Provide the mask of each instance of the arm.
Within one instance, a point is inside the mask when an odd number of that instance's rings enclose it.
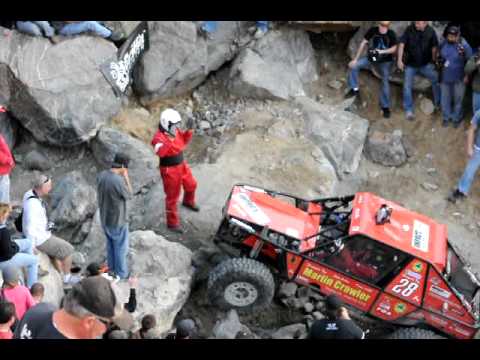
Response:
[[[432,61],[435,63],[437,61],[438,53],[438,48],[439,47],[436,46],[432,47]]]
[[[403,71],[405,67],[404,63],[403,62],[404,49],[405,45],[403,42],[400,42],[398,46],[397,65],[399,69]]]
[[[466,148],[467,154],[469,158],[472,157],[473,153],[473,148],[475,131],[477,126],[476,125],[473,121],[469,128],[467,134],[467,141]]]
[[[479,69],[480,67],[480,58],[476,59],[473,55],[468,61],[466,65],[465,66],[465,72],[467,75],[471,75],[474,71]]]
[[[180,146],[173,141],[169,139],[165,140],[161,140],[160,138],[155,137],[152,141],[152,145],[157,156],[162,157],[166,157],[169,153],[174,152],[179,153],[177,152],[183,151],[183,146]]]
[[[397,50],[397,45],[395,45],[387,49],[383,50],[382,50],[377,51],[381,54],[394,54]]]
[[[193,130],[190,129],[180,133],[183,139],[185,145],[189,144],[193,136]]]

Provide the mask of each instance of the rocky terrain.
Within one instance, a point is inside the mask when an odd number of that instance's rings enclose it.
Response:
[[[133,87],[124,99],[117,98],[97,67],[116,52],[115,46],[106,40],[88,36],[72,37],[53,46],[47,39],[29,37],[14,31],[0,38],[0,94],[11,112],[1,120],[0,130],[13,148],[17,164],[11,176],[13,201],[19,202],[36,170],[53,175],[54,187],[49,200],[50,214],[59,227],[58,234],[76,246],[76,265],[84,266],[90,262],[105,260],[105,243],[96,202],[95,175],[108,166],[116,151],[121,150],[132,156],[130,175],[135,195],[130,204],[130,266],[139,279],[137,319],[148,313],[155,313],[162,335],[172,328],[176,317],[187,316],[194,318],[203,336],[211,338],[234,338],[239,330],[255,338],[305,338],[306,322],[323,317],[322,297],[294,284],[280,284],[273,305],[259,314],[239,315],[234,311],[225,313],[209,305],[205,293],[205,282],[209,270],[227,256],[213,245],[212,238],[218,227],[226,197],[234,184],[244,182],[309,198],[371,191],[447,224],[450,239],[468,259],[476,272],[480,272],[479,213],[480,188],[474,186],[470,198],[459,205],[448,204],[445,199],[463,171],[466,159],[464,152],[465,128],[442,128],[440,116],[430,111],[428,84],[417,83],[417,121],[406,122],[401,107],[401,77],[392,77],[392,119],[382,119],[378,103],[379,84],[373,73],[363,72],[360,77],[362,102],[345,111],[351,102],[343,100],[348,59],[368,24],[345,32],[311,33],[289,24],[277,25],[261,39],[253,39],[250,22],[220,22],[219,30],[210,41],[198,36],[194,21],[149,22],[151,47],[136,68]],[[149,144],[158,123],[160,112],[167,107],[175,107],[185,118],[194,117],[195,136],[186,154],[198,183],[199,214],[179,209],[188,233],[180,236],[167,232],[164,214],[164,193],[158,170],[158,161]],[[46,258],[41,258],[51,273],[41,281],[47,286],[48,299],[58,304],[61,298],[61,280]],[[112,22],[112,26],[131,32],[135,22]],[[368,324],[372,338],[383,332]],[[398,31],[406,22],[394,22]]]

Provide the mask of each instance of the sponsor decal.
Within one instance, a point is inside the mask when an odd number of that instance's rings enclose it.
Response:
[[[360,217],[360,208],[356,208],[354,214],[354,218],[357,219]]]
[[[402,227],[404,231],[404,232],[408,232],[410,229],[409,225],[407,224],[403,225]]]
[[[412,241],[412,247],[423,252],[428,252],[429,244],[429,237],[430,227],[426,224],[415,219],[413,224]]]
[[[270,218],[251,200],[248,194],[244,193],[238,193],[232,196],[232,197],[242,210],[246,212],[250,218],[260,225],[265,225],[270,222]]]
[[[414,271],[419,273],[420,272],[423,270],[423,264],[420,262],[415,262],[412,267],[412,268]]]
[[[352,232],[357,232],[361,229],[360,228],[359,226],[355,226],[353,227],[352,228]]]
[[[405,275],[412,278],[416,281],[419,282],[421,279],[421,274],[417,272],[412,271],[407,269]]]
[[[434,285],[431,285],[430,290],[430,292],[439,296],[446,299],[449,299],[451,295],[451,292]]]
[[[399,314],[404,313],[406,310],[406,306],[405,304],[400,302],[401,303],[397,303],[394,307],[394,311]]]

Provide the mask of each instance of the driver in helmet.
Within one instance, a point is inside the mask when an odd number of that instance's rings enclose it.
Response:
[[[197,182],[193,176],[189,167],[183,157],[183,151],[191,140],[193,133],[193,119],[189,119],[186,124],[188,129],[184,132],[178,127],[182,120],[180,115],[176,110],[168,108],[161,113],[159,127],[151,142],[155,152],[160,157],[160,173],[163,183],[166,196],[166,213],[167,227],[172,231],[178,233],[184,233],[184,229],[180,225],[180,221],[177,206],[182,186],[184,190],[182,205],[193,211],[199,211],[199,207],[195,203],[195,191],[197,186]]]

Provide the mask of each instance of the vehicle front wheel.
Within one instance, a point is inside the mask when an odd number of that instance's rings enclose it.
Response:
[[[209,276],[207,287],[207,291],[208,297],[211,303],[223,310],[235,309],[247,313],[260,309],[270,304],[273,298],[275,290],[275,283],[271,272],[265,265],[255,260],[247,258],[234,258],[223,261],[212,270]]]

